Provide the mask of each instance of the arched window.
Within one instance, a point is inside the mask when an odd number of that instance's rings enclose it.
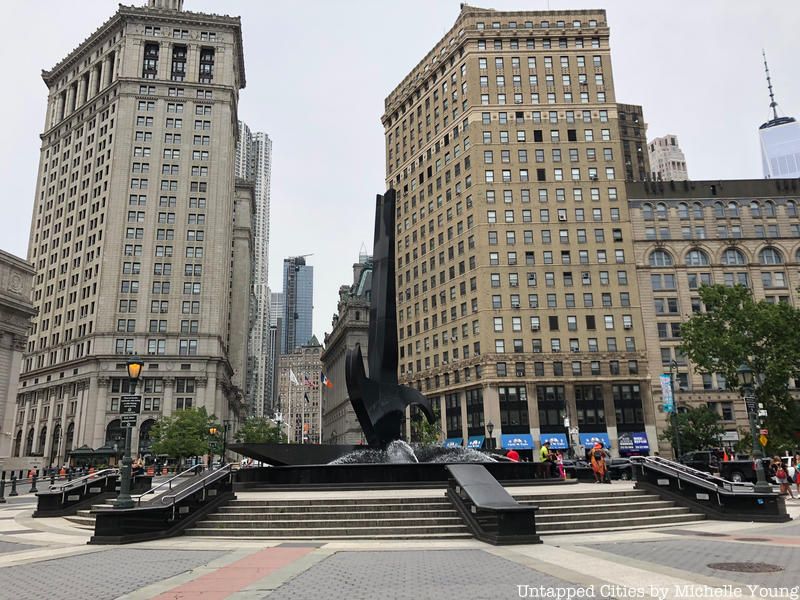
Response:
[[[724,205],[720,202],[716,202],[714,205],[714,213],[716,218],[725,218],[726,214],[725,213],[725,209]]]
[[[61,424],[56,424],[53,430],[49,460],[51,465],[55,463],[55,459],[58,457],[58,453],[61,439]]]
[[[797,206],[794,201],[788,200],[785,205],[787,216],[796,217],[798,213],[797,212]]]
[[[118,442],[125,439],[125,431],[122,427],[119,419],[113,419],[107,426],[106,431],[105,442],[112,442],[116,441]]]
[[[22,430],[19,430],[15,438],[13,456],[18,457],[20,456],[22,441]]]
[[[738,203],[732,201],[728,203],[728,208],[729,216],[733,218],[738,218],[739,216],[739,207]]]
[[[774,265],[783,263],[782,254],[776,249],[771,247],[767,247],[762,250],[759,255],[759,260],[760,264],[767,265]]]
[[[655,250],[650,254],[649,261],[649,265],[654,267],[671,266],[673,265],[673,261],[672,257],[668,252],[658,249],[660,250]]]
[[[151,441],[150,435],[152,427],[154,426],[156,421],[153,419],[148,419],[141,424],[139,431],[139,454],[143,456],[150,453]]]
[[[65,457],[69,457],[69,453],[70,453],[73,447],[74,437],[74,431],[75,427],[74,422],[68,425],[67,430],[65,444]]]
[[[644,220],[653,220],[653,209],[652,204],[646,203],[642,205],[642,215]]]
[[[657,219],[668,219],[668,210],[666,204],[662,203],[658,203],[656,207]]]
[[[756,201],[752,201],[750,204],[750,212],[752,217],[755,218],[760,218],[761,216],[761,208],[760,204]]]
[[[29,456],[33,453],[34,431],[35,429],[31,428],[28,433],[26,437],[25,456]]]
[[[688,204],[681,202],[678,206],[678,214],[680,219],[689,219],[689,208]]]
[[[697,249],[693,249],[688,252],[686,256],[686,262],[687,266],[704,266],[709,264],[709,260],[707,255],[704,251]]]
[[[696,202],[693,206],[693,211],[694,215],[693,215],[695,219],[700,219],[700,220],[704,219],[704,208],[702,203]]]
[[[766,217],[776,217],[776,212],[774,203],[770,201],[766,201],[764,205],[764,213]]]
[[[723,264],[728,265],[745,265],[746,261],[745,257],[742,252],[737,249],[733,248],[729,248],[725,250],[722,258]]]
[[[38,452],[43,455],[45,450],[47,431],[47,427],[43,426],[40,432],[38,447]]]

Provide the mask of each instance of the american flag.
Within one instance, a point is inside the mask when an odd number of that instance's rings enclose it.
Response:
[[[311,389],[316,389],[318,388],[318,384],[307,377],[307,375],[304,375],[304,380],[303,382],[305,386]]]

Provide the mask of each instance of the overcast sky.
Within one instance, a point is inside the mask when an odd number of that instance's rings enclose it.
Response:
[[[459,0],[318,0],[314,1],[240,0],[185,0],[185,9],[242,16],[247,88],[241,91],[240,116],[255,131],[266,131],[273,140],[270,284],[274,292],[281,290],[281,262],[285,256],[314,253],[307,261],[315,267],[314,330],[321,342],[336,307],[339,285],[352,282],[351,266],[363,241],[371,251],[375,194],[384,190],[384,141],[381,120],[384,98],[451,27],[459,12]],[[669,133],[678,134],[691,179],[761,178],[757,127],[770,116],[760,49],[766,48],[781,113],[800,117],[800,79],[797,75],[797,58],[800,54],[800,3],[795,0],[640,0],[492,0],[483,5],[502,10],[528,10],[605,7],[608,13],[617,101],[643,105],[649,139]],[[0,43],[8,83],[0,97],[0,114],[5,115],[0,171],[3,188],[0,249],[25,257],[39,155],[39,136],[44,120],[47,93],[39,71],[51,68],[117,10],[116,0],[39,0],[14,3],[14,27],[6,27]]]

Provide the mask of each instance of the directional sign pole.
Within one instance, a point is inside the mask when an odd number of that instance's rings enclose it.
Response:
[[[125,428],[125,442],[124,453],[120,470],[120,492],[114,505],[115,508],[134,508],[134,503],[130,494],[132,470],[131,443],[132,430],[137,421],[137,417],[141,408],[141,396],[129,395],[122,397],[120,402],[121,418],[121,422]],[[131,381],[133,389],[130,391],[135,391],[135,382]]]

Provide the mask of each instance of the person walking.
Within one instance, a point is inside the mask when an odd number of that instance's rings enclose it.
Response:
[[[591,464],[595,480],[595,483],[602,483],[605,479],[607,468],[604,451],[601,444],[596,443],[592,451],[590,457]]]
[[[789,481],[786,467],[778,456],[774,456],[770,468],[776,482],[780,487],[780,495],[789,495],[793,500],[794,498],[791,488],[791,482]]]
[[[563,462],[563,452],[556,452],[556,461],[558,473],[560,479],[566,479],[566,473]]]
[[[794,478],[796,486],[797,495],[800,497],[800,452],[795,453],[793,462],[794,466]]]
[[[540,457],[543,464],[544,474],[544,478],[551,478],[553,475],[552,469],[553,465],[553,458],[552,453],[550,449],[550,441],[545,441],[542,445],[540,451]]]

